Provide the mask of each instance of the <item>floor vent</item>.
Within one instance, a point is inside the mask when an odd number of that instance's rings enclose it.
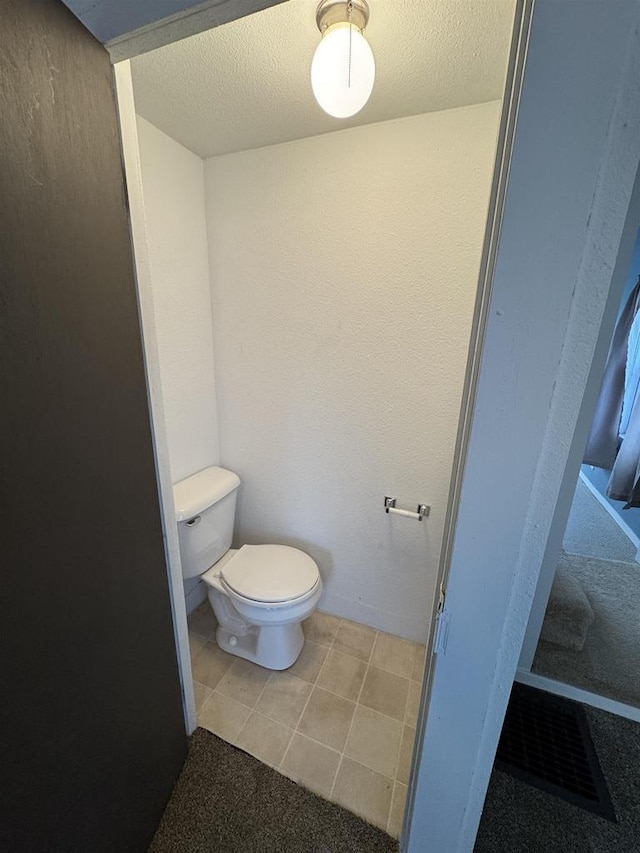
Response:
[[[540,789],[616,823],[615,813],[590,734],[586,714],[579,703],[515,682],[512,692],[501,736],[495,763],[496,768]]]

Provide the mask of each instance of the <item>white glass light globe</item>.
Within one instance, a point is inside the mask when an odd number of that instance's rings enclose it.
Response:
[[[357,28],[346,21],[329,27],[325,33],[315,52],[311,67],[311,81],[313,92],[318,103],[328,114],[338,118],[346,118],[354,115],[362,109],[367,102],[372,92],[375,76],[375,63],[372,51],[366,39]]]

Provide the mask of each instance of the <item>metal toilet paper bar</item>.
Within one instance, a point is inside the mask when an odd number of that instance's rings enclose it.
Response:
[[[430,514],[430,506],[422,503],[418,504],[417,509],[415,512],[403,509],[396,508],[396,497],[385,496],[384,501],[384,505],[386,513],[391,513],[420,521],[421,521]]]

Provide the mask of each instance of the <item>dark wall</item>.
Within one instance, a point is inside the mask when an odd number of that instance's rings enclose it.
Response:
[[[186,745],[156,483],[112,74],[107,53],[58,0],[1,0],[0,7],[0,675],[0,850],[132,853],[145,850],[182,763]]]

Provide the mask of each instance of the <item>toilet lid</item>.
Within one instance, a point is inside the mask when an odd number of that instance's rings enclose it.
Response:
[[[245,545],[220,569],[220,575],[228,587],[243,597],[263,602],[281,602],[299,598],[313,588],[318,580],[319,574],[317,566],[313,559],[305,553],[295,548],[281,545],[261,545],[255,546]]]

